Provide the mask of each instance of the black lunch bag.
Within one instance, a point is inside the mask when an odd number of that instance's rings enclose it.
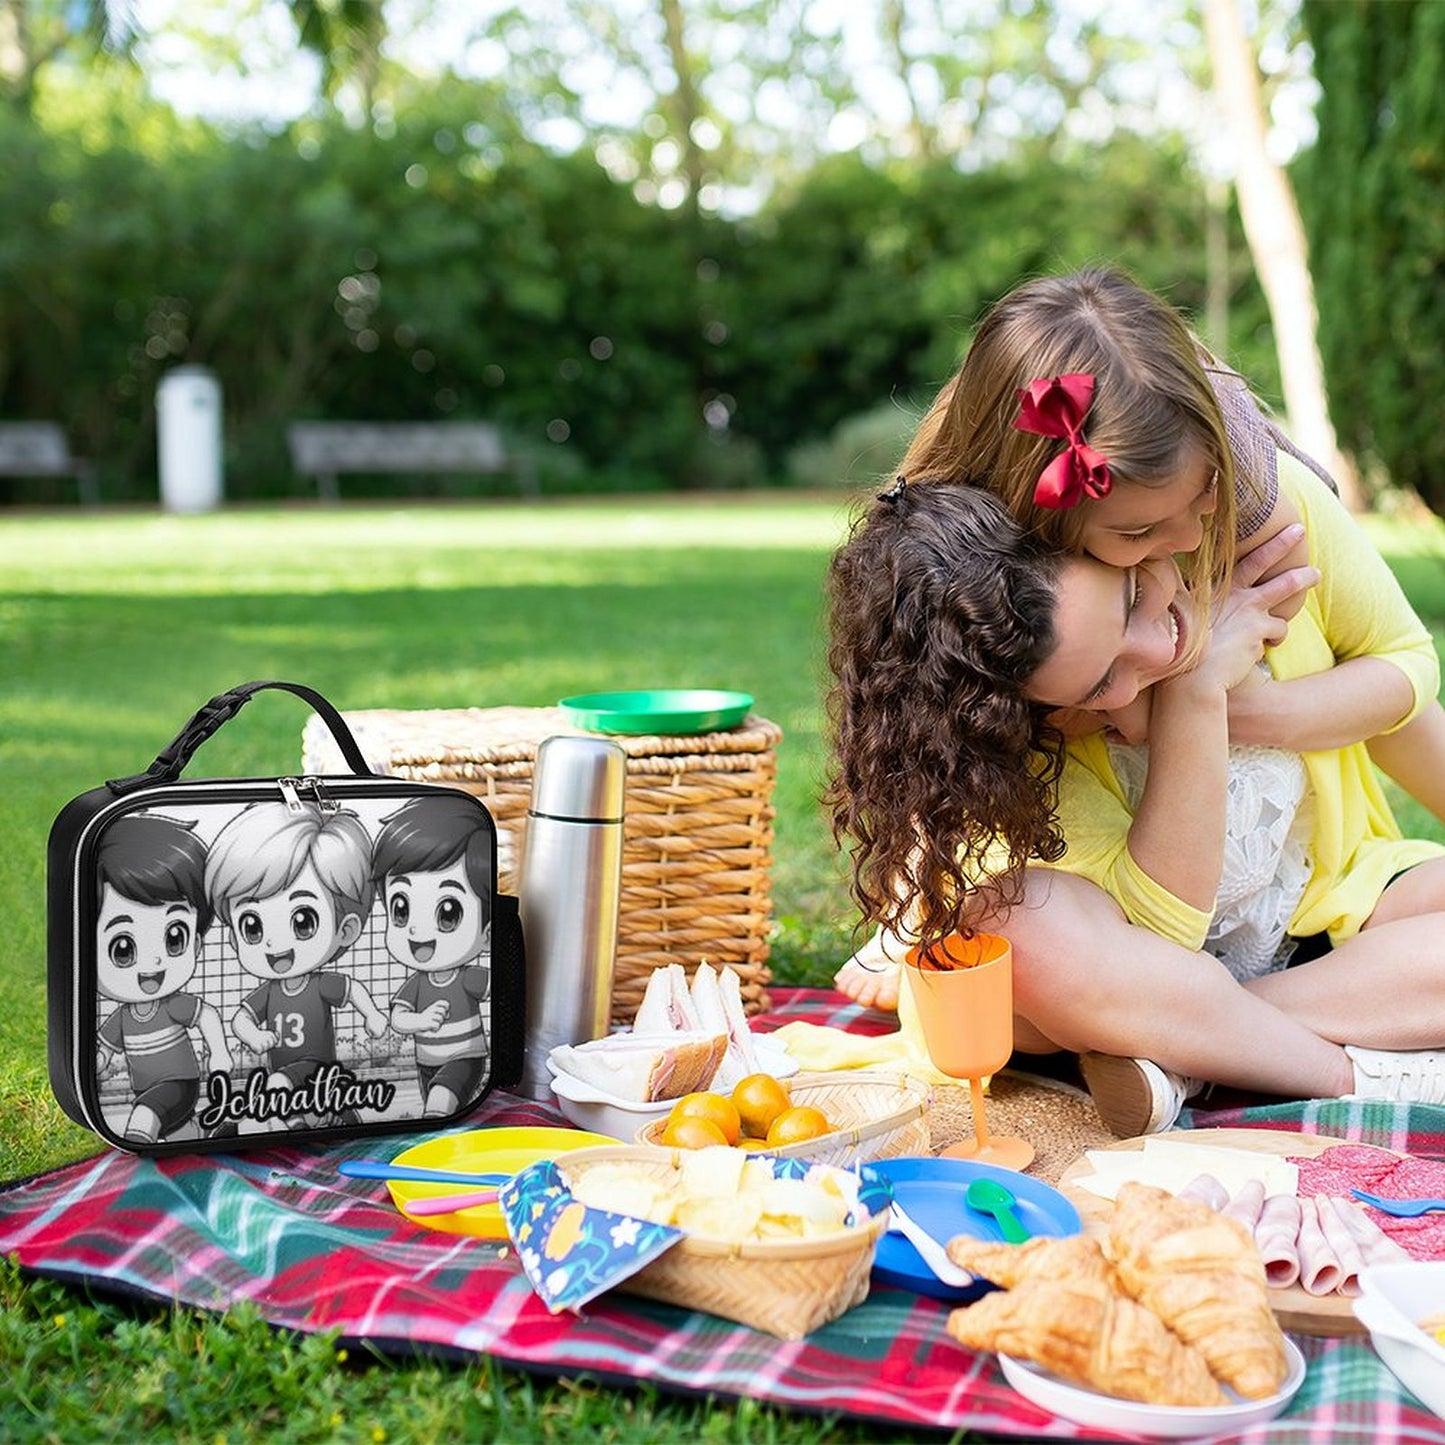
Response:
[[[521,1076],[524,1023],[524,954],[516,900],[496,891],[496,825],[483,803],[461,790],[374,774],[340,713],[314,689],[290,682],[258,681],[239,685],[202,706],[144,772],[104,783],[67,803],[53,823],[48,846],[48,1056],[51,1085],[65,1113],[118,1148],[146,1153],[223,1149],[378,1133],[460,1120],[495,1086],[514,1085]],[[303,697],[331,728],[351,774],[186,780],[179,776],[200,745],[264,688]]]

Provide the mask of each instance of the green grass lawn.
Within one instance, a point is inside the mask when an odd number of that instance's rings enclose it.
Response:
[[[827,555],[846,527],[846,501],[770,497],[551,505],[237,513],[201,518],[66,513],[0,521],[0,906],[0,1178],[11,1178],[95,1151],[94,1138],[67,1121],[52,1101],[45,1073],[44,844],[51,820],[65,801],[108,777],[141,770],[200,702],[242,680],[267,676],[310,683],[344,709],[551,704],[567,692],[666,685],[739,687],[786,733],[778,755],[774,970],[780,981],[824,984],[849,949],[853,921],[840,864],[816,800],[823,768],[821,586]],[[465,1366],[339,1358],[332,1342],[277,1336],[245,1312],[225,1319],[86,1298],[84,1294],[0,1270],[0,1439],[11,1440],[675,1440],[812,1442],[895,1439],[898,1434],[726,1402],[713,1406],[569,1381],[545,1383],[481,1360]],[[201,751],[192,774],[272,774],[296,768],[305,705],[281,694],[261,696]],[[1437,527],[1379,521],[1370,525],[1423,614],[1437,626],[1445,616],[1445,544]],[[1440,826],[1407,803],[1400,810],[1407,829],[1445,838]]]
[[[821,712],[819,612],[824,561],[846,524],[846,503],[774,497],[755,500],[238,513],[202,518],[63,513],[0,522],[0,895],[10,922],[0,933],[0,1179],[94,1152],[97,1143],[53,1104],[45,1074],[44,845],[51,819],[67,799],[109,777],[142,769],[201,701],[242,680],[268,676],[311,683],[342,708],[549,705],[568,692],[668,684],[746,689],[786,734],[778,756],[774,971],[781,980],[824,983],[848,949],[851,919],[839,864],[818,805]],[[482,1360],[468,1366],[337,1361],[329,1342],[280,1338],[247,1314],[226,1319],[102,1301],[0,1272],[0,1414],[0,1439],[435,1439],[876,1440],[877,1432],[732,1403],[710,1407],[572,1382],[542,1383]],[[269,774],[297,768],[305,705],[278,693],[258,698],[199,753],[191,774]]]

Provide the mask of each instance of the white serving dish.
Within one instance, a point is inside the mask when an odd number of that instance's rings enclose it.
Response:
[[[1352,1302],[1355,1315],[1369,1331],[1373,1346],[1391,1372],[1435,1414],[1445,1419],[1445,1347],[1426,1334],[1419,1324],[1420,1319],[1445,1312],[1445,1262],[1410,1262],[1368,1267],[1360,1273],[1361,1294]]]
[[[1287,1407],[1307,1373],[1304,1358],[1292,1341],[1285,1341],[1289,1369],[1281,1390],[1263,1400],[1248,1400],[1225,1388],[1233,1402],[1218,1407],[1186,1407],[1153,1405],[1114,1398],[1067,1382],[1029,1362],[1000,1353],[999,1362],[1008,1384],[1034,1403],[1073,1423],[1155,1439],[1185,1439],[1203,1436],[1213,1437],[1274,1418]]]
[[[616,1097],[566,1073],[554,1071],[551,1086],[561,1112],[573,1125],[586,1131],[601,1134],[631,1144],[637,1131],[657,1119],[667,1117],[675,1100],[641,1103]]]

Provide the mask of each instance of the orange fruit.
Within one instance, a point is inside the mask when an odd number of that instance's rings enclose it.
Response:
[[[776,1117],[767,1132],[767,1143],[772,1146],[786,1145],[813,1139],[830,1132],[832,1126],[821,1111],[807,1104],[787,1108]]]
[[[667,1147],[687,1149],[699,1149],[711,1146],[726,1146],[728,1142],[721,1130],[709,1120],[697,1117],[683,1116],[676,1119],[670,1119],[662,1133],[660,1142]]]
[[[765,1138],[772,1123],[792,1102],[787,1088],[774,1076],[757,1072],[742,1079],[734,1088],[731,1098],[739,1113],[742,1133],[752,1137]]]
[[[709,1092],[695,1092],[683,1096],[674,1103],[668,1117],[670,1122],[685,1116],[704,1119],[716,1125],[729,1145],[737,1144],[741,1131],[741,1122],[738,1110],[730,1098],[723,1095]]]

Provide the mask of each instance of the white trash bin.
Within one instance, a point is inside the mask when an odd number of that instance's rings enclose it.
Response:
[[[203,366],[182,364],[163,376],[156,393],[160,495],[163,507],[168,512],[197,513],[215,509],[222,501],[222,409],[220,384],[215,374]]]

